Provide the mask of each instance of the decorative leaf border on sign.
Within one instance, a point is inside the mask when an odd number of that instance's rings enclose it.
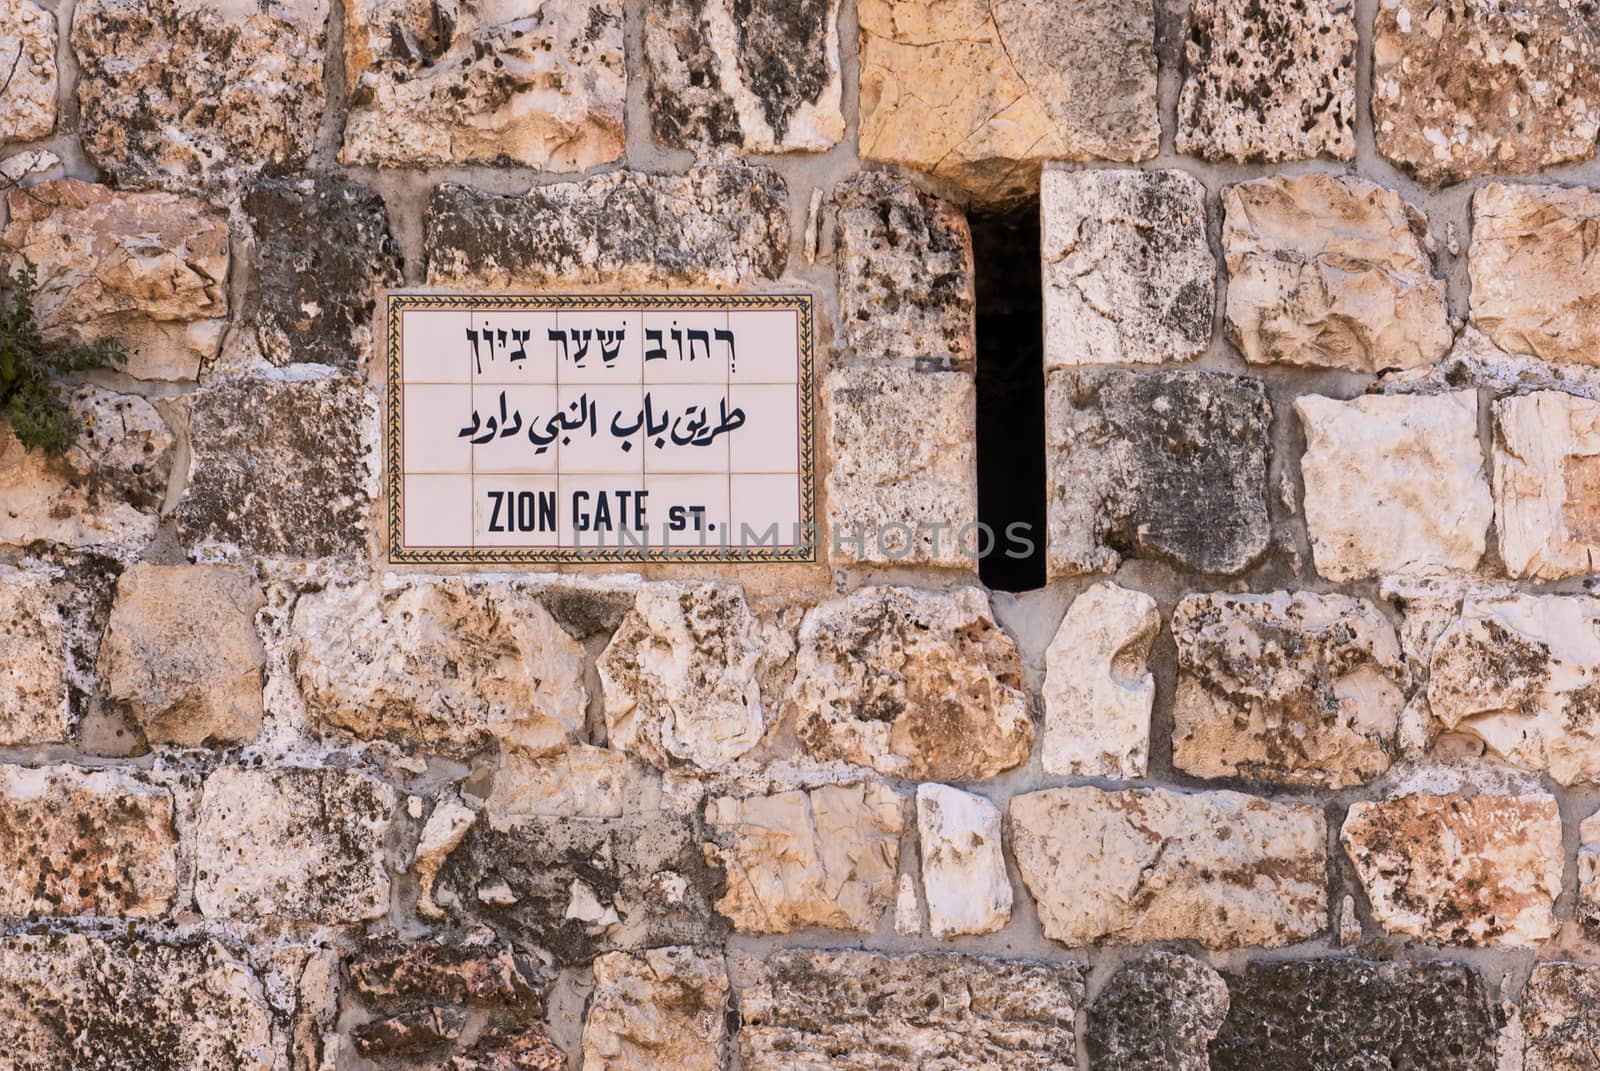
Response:
[[[385,457],[388,500],[388,556],[393,565],[515,565],[697,563],[815,563],[817,559],[815,466],[814,335],[814,298],[808,294],[489,294],[389,293],[386,297],[386,384]],[[651,311],[796,310],[799,315],[799,401],[801,529],[810,536],[808,546],[655,548],[471,548],[408,550],[403,541],[402,407],[396,403],[402,384],[400,313],[406,310],[457,310],[492,311]]]

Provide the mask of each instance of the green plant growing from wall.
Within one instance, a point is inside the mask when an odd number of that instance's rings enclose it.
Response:
[[[82,428],[57,380],[72,373],[121,365],[127,356],[121,342],[105,336],[86,343],[44,336],[35,318],[34,299],[37,288],[37,270],[31,262],[27,261],[0,284],[0,409],[15,435],[27,450],[37,449],[50,454],[61,454],[75,442]]]

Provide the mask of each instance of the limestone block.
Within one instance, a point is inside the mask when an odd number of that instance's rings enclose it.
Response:
[[[64,1068],[122,1067],[181,1068],[191,1071],[272,1071],[282,1058],[273,1039],[273,1015],[261,982],[248,966],[217,941],[205,939],[169,945],[140,940],[105,939],[78,934],[0,937],[0,1048],[13,1071],[53,1071]]]
[[[994,620],[986,593],[974,587],[943,593],[891,587],[869,587],[819,605],[807,614],[799,629],[796,678],[791,690],[800,741],[814,757],[866,765],[884,774],[914,780],[972,781],[991,777],[1028,761],[1034,736],[1029,697],[1023,688],[1022,665],[1013,641]]]
[[[609,744],[660,766],[686,764],[712,770],[730,764],[759,743],[765,731],[767,714],[761,698],[758,675],[767,649],[768,635],[737,585],[708,582],[682,582],[645,586],[596,663],[605,697],[606,726]]]
[[[1137,1068],[1143,1071],[1211,1071],[1207,1047],[1220,1031],[1229,1008],[1228,988],[1220,975],[1202,960],[1178,953],[1156,951],[1118,967],[1090,1006],[1086,1038],[1092,1068]]]
[[[724,869],[727,890],[715,906],[739,931],[747,933],[786,933],[813,926],[870,933],[894,898],[900,839],[905,820],[903,799],[879,782],[861,782],[747,797],[716,796],[708,802],[704,818],[712,841],[705,846],[707,861]]]
[[[1037,191],[1041,164],[1049,159],[1139,161],[1156,155],[1159,138],[1153,5],[1147,0],[1039,4],[1021,0],[937,0],[864,0],[857,6],[861,37],[860,145],[862,158],[920,170],[975,203],[993,205],[1021,199]]]
[[[1444,280],[1433,277],[1424,217],[1392,191],[1356,177],[1315,174],[1275,176],[1225,187],[1222,241],[1228,274],[1225,330],[1249,362],[1278,362],[1370,373],[1427,365],[1440,359],[1452,344]]]
[[[1600,224],[1600,195],[1587,188],[1491,183],[1474,193],[1472,239],[1469,251],[1471,322],[1501,349],[1554,362],[1600,366],[1600,283],[1594,271],[1593,233]],[[1600,98],[1600,74],[1596,74],[1596,95]]]
[[[838,184],[832,195],[838,210],[836,252],[838,288],[845,343],[858,357],[876,360],[946,359],[957,368],[970,369],[975,355],[975,286],[971,235],[965,216],[953,203],[923,194],[906,179],[887,172],[863,171]]]
[[[9,876],[0,886],[0,915],[158,917],[167,912],[178,892],[177,845],[171,793],[137,773],[111,769],[91,771],[64,765],[29,768],[5,764],[0,767],[0,868]]]
[[[1260,782],[1339,788],[1366,783],[1389,769],[1398,721],[1410,679],[1396,632],[1376,606],[1365,600],[1343,595],[1280,591],[1264,595],[1195,594],[1182,599],[1173,614],[1172,629],[1178,652],[1179,678],[1174,706],[1173,764],[1181,770],[1199,777],[1237,777]]]
[[[263,709],[262,673],[266,653],[254,627],[255,614],[266,602],[249,569],[233,566],[170,566],[139,562],[118,578],[116,598],[99,652],[99,670],[108,698],[127,705],[133,720],[149,742],[192,746],[253,741],[260,729]]]
[[[69,653],[64,622],[48,574],[0,566],[0,654],[0,747],[70,742],[73,725],[69,691]]]
[[[1477,398],[1473,391],[1438,395],[1363,396],[1347,402],[1313,395],[1298,398],[1294,406],[1305,430],[1307,447],[1300,463],[1305,486],[1304,509],[1317,573],[1330,580],[1352,580],[1382,574],[1473,570],[1484,552],[1487,528],[1493,508],[1477,434]]]
[[[1185,53],[1185,77],[1178,104],[1177,152],[1218,160],[1277,162],[1326,156],[1347,160],[1355,156],[1356,70],[1356,29],[1353,3],[1348,0],[1317,0],[1295,3],[1285,0],[1199,0],[1191,7]]]
[[[1050,169],[1044,174],[1041,195],[1045,320],[1045,361],[1047,370],[1088,364],[1165,363],[1193,359],[1209,346],[1214,306],[1216,265],[1206,237],[1205,189],[1198,180],[1181,171],[1101,169],[1073,171]]]
[[[551,171],[578,171],[622,156],[624,96],[622,3],[618,0],[528,4],[502,0],[466,5],[409,2],[405,0],[343,0],[345,81],[350,103],[339,160],[344,164],[423,168],[474,163],[519,165]]]
[[[1493,469],[1496,525],[1501,556],[1510,575],[1543,580],[1600,573],[1600,402],[1557,391],[1541,391],[1495,402]]]
[[[1368,897],[1375,920],[1389,932],[1411,935],[1433,943],[1533,947],[1553,935],[1558,927],[1552,909],[1561,889],[1563,858],[1561,821],[1555,798],[1546,794],[1461,796],[1415,793],[1351,804],[1340,838]]]
[[[0,94],[0,144],[44,138],[54,131],[57,115],[58,76],[55,57],[57,40],[56,21],[51,11],[30,0],[0,0],[0,56],[8,57],[6,66],[10,73]]]
[[[1013,897],[1002,848],[1001,816],[998,807],[982,797],[939,784],[918,785],[916,799],[923,886],[927,901],[930,930],[935,937],[989,933],[1001,929],[1010,919]]]
[[[81,428],[78,441],[58,458],[26,450],[5,425],[0,430],[0,545],[22,546],[41,541],[77,547],[138,547],[154,535],[171,465],[174,437],[155,407],[141,396],[119,394],[90,384],[67,389],[67,401]]]
[[[1372,111],[1378,152],[1432,186],[1495,172],[1526,173],[1563,162],[1592,158],[1600,125],[1600,44],[1590,11],[1566,0],[1443,0],[1424,7],[1401,0],[1382,0],[1375,23]]]
[[[818,1071],[825,1066],[863,1071],[963,1071],[991,1067],[1015,1071],[1072,1071],[1077,1067],[1074,1025],[1085,994],[1083,970],[1074,963],[1044,963],[936,953],[889,956],[871,952],[785,950],[758,962],[744,957],[735,962],[735,974],[748,980],[739,988],[740,1046],[745,1071]]]
[[[271,918],[343,925],[379,918],[388,911],[390,883],[384,864],[384,845],[397,799],[393,788],[356,769],[288,767],[257,768],[221,767],[205,780],[194,831],[195,900],[206,918]]]
[[[367,739],[388,739],[459,758],[497,744],[533,755],[559,751],[583,728],[587,700],[581,646],[558,626],[533,593],[509,578],[415,578],[383,584],[340,585],[300,597],[293,617],[291,658],[301,690],[312,713],[328,724]]]
[[[543,1008],[543,990],[534,974],[534,964],[479,930],[459,940],[396,938],[363,942],[347,962],[348,990],[369,1009],[389,1009],[423,1002],[521,1010],[537,1016]]]
[[[722,1071],[726,1043],[729,984],[721,953],[701,952],[689,947],[656,948],[638,954],[612,953],[599,957],[594,964],[595,984],[582,1033],[582,1071],[654,1071],[665,1067],[678,1071]]]
[[[532,817],[614,818],[647,809],[647,802],[659,805],[659,787],[645,765],[622,752],[581,744],[570,744],[565,751],[535,758],[518,749],[505,751],[484,811],[492,820],[504,824]]]
[[[1254,380],[1217,372],[1084,369],[1051,373],[1046,388],[1049,535],[1048,567],[1051,578],[1114,570],[1123,557],[1157,558],[1203,573],[1236,574],[1250,567],[1269,547],[1270,523],[1267,504],[1268,444],[1272,413],[1263,386]]]
[[[1585,964],[1560,962],[1536,964],[1522,992],[1521,1023],[1524,1034],[1523,1071],[1581,1071],[1600,1049],[1600,1017],[1596,1011],[1600,1004],[1600,968]]]
[[[654,175],[622,169],[582,181],[535,187],[522,197],[495,194],[452,183],[441,185],[431,197],[425,220],[424,248],[430,286],[486,288],[567,284],[611,287],[690,286],[729,288],[778,278],[786,268],[790,235],[787,188],[781,177],[768,167],[726,164],[694,168],[682,175]]]
[[[372,348],[372,325],[378,290],[403,283],[399,248],[391,235],[383,198],[369,187],[328,174],[306,179],[266,179],[248,187],[241,202],[255,232],[254,280],[257,297],[252,319],[263,356],[276,367],[302,363],[327,365],[356,374],[361,371]]]
[[[838,34],[838,0],[757,0],[735,4],[732,0],[654,0],[645,7],[644,38],[651,130],[656,142],[669,147],[707,150],[729,145],[748,153],[824,151],[839,143],[845,134]]]
[[[167,193],[128,193],[70,178],[10,190],[6,198],[9,222],[0,235],[6,271],[15,272],[28,260],[39,270],[35,309],[39,325],[50,334],[86,342],[108,335],[124,343],[129,357],[122,370],[137,378],[152,380],[194,380],[203,364],[216,356],[228,320],[229,237],[226,219],[196,199]]]
[[[1153,597],[1109,583],[1098,583],[1076,598],[1068,609],[1045,655],[1043,767],[1046,773],[1135,779],[1145,777],[1149,749],[1150,717],[1155,695],[1155,681],[1148,667],[1148,655],[1162,623]]]
[[[355,380],[251,377],[216,380],[194,393],[189,424],[191,454],[188,485],[173,514],[181,541],[191,552],[230,557],[280,555],[307,558],[365,554],[377,415],[371,395]]]
[[[1600,936],[1600,812],[1588,816],[1580,825],[1577,861],[1578,894],[1575,914],[1590,940]]]
[[[977,520],[976,433],[976,395],[973,377],[965,372],[919,372],[908,366],[836,368],[823,379],[823,407],[828,417],[830,466],[826,483],[833,560],[843,563],[894,563],[974,570]]]
[[[1009,810],[1013,855],[1038,908],[1045,935],[1072,947],[1095,943],[1130,944],[1148,941],[1194,940],[1211,949],[1285,946],[1318,934],[1326,925],[1325,822],[1320,805],[1272,802],[1230,791],[1188,794],[1150,788],[1110,792],[1086,787],[1049,789],[1013,797]]]
[[[298,166],[309,157],[324,107],[323,74],[328,0],[85,0],[74,8],[70,41],[80,70],[77,91],[85,152],[118,185],[187,189]]]

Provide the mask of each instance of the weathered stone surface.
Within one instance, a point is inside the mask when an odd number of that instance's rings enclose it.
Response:
[[[194,393],[189,424],[191,447],[188,485],[173,515],[181,539],[191,551],[228,555],[282,555],[308,558],[365,553],[376,415],[370,395],[354,380],[250,378],[217,380]]]
[[[742,933],[786,933],[812,926],[871,932],[893,899],[899,856],[899,839],[905,824],[905,802],[892,790],[876,781],[746,797],[715,797],[708,802],[704,818],[712,840],[705,847],[707,861],[724,869],[727,890],[715,906]]]
[[[582,1071],[654,1071],[671,1067],[674,1071],[721,1071],[725,1058],[729,984],[721,953],[704,953],[688,947],[657,948],[635,955],[614,953],[599,957],[594,963],[595,987],[585,1019],[582,1038]]]
[[[534,755],[559,751],[583,728],[587,698],[581,647],[556,624],[535,595],[514,581],[501,578],[419,578],[335,587],[301,597],[295,609],[291,654],[302,693],[313,714],[364,739],[388,739],[442,754],[464,756],[498,743]]]
[[[1293,176],[1273,176],[1224,188],[1222,242],[1228,273],[1225,330],[1249,362],[1278,362],[1372,373],[1429,364],[1440,359],[1452,343],[1444,280],[1434,277],[1426,240],[1426,219],[1394,192],[1360,178],[1316,173]]]
[[[1356,25],[1351,0],[1257,0],[1199,0],[1191,7],[1185,53],[1185,78],[1178,105],[1177,152],[1218,160],[1277,162],[1325,156],[1349,160],[1355,155],[1356,73]]]
[[[1021,662],[1013,642],[995,622],[986,593],[974,587],[943,593],[891,587],[870,587],[821,604],[807,614],[800,627],[796,677],[790,693],[798,714],[797,735],[813,755],[872,767],[882,773],[913,780],[973,781],[990,777],[1027,761],[1034,737],[1029,698],[1023,687]]]
[[[1151,788],[1110,792],[1084,787],[1043,790],[1014,797],[1009,806],[1013,856],[1037,906],[1046,936],[1070,946],[1192,939],[1211,949],[1284,946],[1320,933],[1326,922],[1324,819],[1320,806],[1269,801],[1233,792],[1186,794]]]
[[[1510,575],[1543,580],[1600,573],[1600,402],[1557,391],[1540,391],[1525,396],[1500,399],[1495,404],[1493,471],[1496,528],[1502,559]]]
[[[392,0],[343,0],[345,81],[350,103],[340,158],[342,163],[397,167],[433,167],[471,163],[516,164],[553,171],[576,171],[618,159],[623,151],[624,91],[622,5],[618,0],[530,5],[502,0],[484,4],[443,5]]]
[[[744,958],[734,963],[742,1025],[738,1033],[745,1071],[785,1071],[829,1067],[877,1071],[969,1071],[976,1068],[1005,1068],[1009,1071],[1071,1071],[1076,1067],[1074,1021],[1084,998],[1083,972],[1077,964],[1010,961],[941,953],[889,956],[863,951],[789,951],[777,952],[762,962]]]
[[[532,976],[532,964],[491,939],[492,935],[478,932],[459,941],[399,939],[364,944],[348,962],[347,973],[351,991],[369,1008],[392,1009],[413,1007],[420,1003],[514,1008],[536,1016],[543,1008],[542,991]]]
[[[530,1027],[509,1026],[492,1028],[484,1032],[470,1048],[449,1058],[444,1067],[445,1071],[565,1071],[568,1065],[565,1054],[554,1044],[544,1024],[535,1024]]]
[[[64,622],[47,574],[0,566],[0,668],[0,747],[68,742],[72,734],[72,716],[69,699],[68,646]]]
[[[9,876],[0,886],[0,915],[157,917],[165,913],[177,893],[177,845],[171,793],[134,773],[115,770],[89,771],[66,765],[32,768],[0,764],[0,865]]]
[[[194,833],[195,900],[207,918],[275,918],[347,925],[382,916],[388,909],[390,881],[384,866],[384,841],[397,798],[393,789],[356,769],[281,767],[266,768],[223,767],[211,774],[204,784]]]
[[[1341,1071],[1348,1068],[1449,1068],[1453,1071],[1496,1071],[1496,1037],[1503,1020],[1477,972],[1470,965],[1438,961],[1377,963],[1348,958],[1251,963],[1241,975],[1228,977],[1232,1000],[1226,1022],[1210,1049],[1210,1071],[1292,1068],[1305,1071]]]
[[[1480,0],[1445,0],[1425,6],[1407,4],[1406,0],[1382,0],[1375,25],[1372,111],[1378,151],[1428,184],[1440,184],[1494,172],[1527,172],[1566,161],[1592,158],[1600,122],[1600,42],[1591,10],[1569,0],[1516,0],[1510,4]]]
[[[843,563],[894,563],[973,569],[977,519],[976,436],[976,395],[973,377],[965,372],[920,372],[909,367],[859,366],[836,369],[823,379],[823,406],[829,418],[830,467],[826,480],[834,560]]]
[[[922,784],[916,789],[917,819],[923,886],[927,899],[930,930],[935,937],[995,932],[1010,919],[1013,897],[1002,848],[1001,816],[999,809],[983,797],[938,784]]]
[[[767,723],[757,678],[770,638],[737,585],[708,582],[661,583],[644,587],[596,664],[604,692],[609,745],[637,755],[659,766],[686,764],[713,770],[734,761],[761,741]],[[582,705],[576,708],[581,728]]]
[[[1044,174],[1041,195],[1046,369],[1092,364],[1163,363],[1193,359],[1207,349],[1213,318],[1216,264],[1206,238],[1205,187],[1183,171],[1099,169],[1074,171],[1051,169]]]
[[[7,67],[10,72],[0,93],[0,144],[48,137],[54,130],[57,113],[56,22],[53,13],[30,0],[0,0],[0,55],[8,57]]]
[[[1109,583],[1098,583],[1076,598],[1068,609],[1045,655],[1043,768],[1047,773],[1137,779],[1146,774],[1155,683],[1146,661],[1162,622],[1153,597]]]
[[[1521,1006],[1521,1023],[1525,1040],[1523,1071],[1579,1071],[1592,1065],[1600,1044],[1600,968],[1579,963],[1546,963],[1535,966],[1523,990]]]
[[[229,240],[226,220],[195,199],[167,193],[126,193],[70,178],[10,190],[6,198],[9,222],[0,235],[7,273],[18,270],[29,260],[39,269],[35,308],[40,326],[50,333],[86,342],[107,334],[123,342],[129,354],[123,370],[139,379],[191,380],[217,352],[228,321]]]
[[[658,0],[645,7],[644,41],[652,135],[662,145],[699,150],[732,145],[746,152],[823,151],[840,142],[845,132],[837,25],[839,0],[713,0]]]
[[[425,222],[424,248],[430,285],[490,288],[515,285],[694,286],[733,287],[779,278],[786,267],[790,234],[787,187],[780,176],[768,167],[730,164],[695,168],[682,175],[651,175],[625,169],[578,182],[536,187],[523,196],[496,195],[450,182],[440,186],[430,200]]]
[[[1156,154],[1159,139],[1153,5],[1146,0],[1041,5],[1021,0],[955,0],[931,5],[920,0],[865,0],[857,6],[861,35],[861,156],[925,172],[976,203],[995,204],[1024,198],[1037,189],[1042,161],[1065,159],[1143,160]]]
[[[1137,372],[1109,369],[1060,371],[1049,375],[1046,391],[1049,533],[1048,568],[1051,578],[1115,569],[1124,556],[1159,558],[1204,573],[1235,574],[1249,568],[1267,549],[1270,538],[1267,483],[1271,408],[1260,382],[1222,373],[1191,371]]]
[[[1600,938],[1600,811],[1585,818],[1579,828],[1579,848],[1577,857],[1578,896],[1575,914],[1587,935],[1592,939]]]
[[[1473,324],[1503,350],[1558,362],[1600,366],[1600,283],[1594,271],[1593,233],[1600,224],[1600,195],[1587,188],[1491,183],[1474,193],[1472,239],[1468,257],[1472,284],[1470,300]],[[1600,108],[1600,74],[1596,74],[1597,108]]]
[[[1092,1068],[1116,1071],[1212,1071],[1206,1048],[1219,1032],[1229,1008],[1229,991],[1221,976],[1203,961],[1181,954],[1158,951],[1120,966],[1090,1005],[1086,1038]]]
[[[1561,822],[1555,798],[1546,794],[1461,796],[1416,793],[1352,804],[1340,835],[1342,842],[1371,903],[1374,919],[1388,931],[1445,944],[1532,946],[1553,935],[1558,927],[1551,908],[1561,889],[1563,859]]]
[[[1199,777],[1240,777],[1255,781],[1337,788],[1366,783],[1389,769],[1397,724],[1410,679],[1395,630],[1374,604],[1351,596],[1279,591],[1266,595],[1195,594],[1181,599],[1173,615],[1172,630],[1178,651],[1179,679],[1174,706],[1173,764]]]
[[[255,182],[241,200],[255,232],[254,280],[257,293],[252,316],[261,350],[269,362],[280,367],[296,363],[320,364],[359,373],[372,346],[372,326],[377,290],[402,284],[400,250],[391,235],[383,198],[369,187],[329,174],[305,179],[269,179]]]
[[[510,822],[529,817],[614,818],[659,806],[660,791],[646,765],[622,752],[574,743],[559,753],[534,758],[517,749],[503,751],[492,794],[485,803],[485,812],[493,821]]]
[[[71,39],[79,70],[78,93],[84,149],[121,186],[151,185],[174,189],[191,188],[262,172],[294,167],[309,156],[323,109],[323,50],[329,0],[86,0],[74,8]]]
[[[944,359],[957,368],[970,368],[975,354],[975,291],[972,240],[965,216],[953,203],[926,195],[904,178],[887,172],[867,171],[855,175],[835,187],[833,198],[838,210],[836,257],[840,311],[846,345],[859,357],[880,360]]]
[[[59,458],[25,450],[6,426],[0,426],[0,545],[25,545],[38,540],[78,547],[144,544],[154,534],[172,460],[174,437],[154,406],[141,397],[116,393],[86,384],[68,390],[68,403],[81,427],[78,442]]]
[[[99,670],[109,698],[127,705],[134,722],[150,742],[196,745],[247,742],[258,735],[263,712],[262,677],[265,653],[254,626],[255,613],[264,605],[264,597],[248,568],[223,566],[170,566],[137,562],[118,579],[117,596],[99,652]]]
[[[216,941],[166,945],[142,941],[107,940],[76,934],[0,937],[0,1045],[9,1071],[58,1071],[62,1069],[184,1069],[188,1071],[272,1071],[281,1057],[272,1038],[273,1017],[261,982],[247,965]]]
[[[1486,531],[1493,509],[1477,434],[1477,401],[1475,391],[1438,395],[1363,396],[1346,402],[1314,395],[1297,398],[1295,407],[1304,428],[1307,447],[1300,463],[1305,486],[1304,510],[1317,572],[1329,580],[1351,580],[1389,573],[1421,573],[1475,568],[1485,549]]]

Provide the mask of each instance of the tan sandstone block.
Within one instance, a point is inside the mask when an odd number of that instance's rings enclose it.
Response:
[[[0,56],[6,57],[9,73],[4,90],[0,90],[0,143],[31,140],[50,136],[56,125],[58,79],[55,55],[57,42],[56,21],[53,13],[30,0],[0,0]]]
[[[1149,748],[1150,718],[1155,695],[1155,681],[1148,668],[1148,655],[1162,624],[1155,600],[1146,594],[1102,582],[1088,589],[1071,603],[1045,655],[1043,768],[1047,773],[1136,779],[1145,776]]]
[[[1495,402],[1493,473],[1497,531],[1501,556],[1510,575],[1543,580],[1590,575],[1600,571],[1600,402],[1556,391],[1541,391]]]
[[[47,574],[0,566],[0,747],[68,742],[72,734],[72,715],[69,700],[68,649],[63,619]]]
[[[682,946],[652,949],[637,954],[609,953],[594,962],[595,987],[585,1019],[582,1037],[582,1071],[721,1071],[726,1056],[729,983],[721,954]]]

